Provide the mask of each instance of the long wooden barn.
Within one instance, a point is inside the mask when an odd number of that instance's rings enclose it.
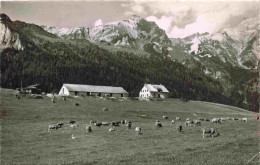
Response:
[[[74,96],[94,96],[117,97],[128,97],[128,92],[124,89],[122,87],[104,86],[89,85],[75,84],[63,84],[63,85],[59,93],[59,95]]]

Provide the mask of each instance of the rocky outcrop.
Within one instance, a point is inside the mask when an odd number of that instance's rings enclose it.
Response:
[[[7,15],[2,13],[1,15],[0,13],[0,50],[2,50],[6,48],[14,48],[20,50],[18,49],[23,49],[20,38],[19,37],[18,30],[11,20]]]

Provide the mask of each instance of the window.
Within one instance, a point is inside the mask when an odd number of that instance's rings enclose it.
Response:
[[[124,97],[124,94],[121,94],[121,97]]]
[[[112,97],[112,95],[114,94],[110,93],[110,97]]]
[[[75,92],[75,96],[77,96],[79,92]]]
[[[99,98],[101,95],[101,93],[98,93]]]
[[[90,92],[87,92],[87,96],[90,96]]]

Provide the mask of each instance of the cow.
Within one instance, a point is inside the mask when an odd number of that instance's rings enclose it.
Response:
[[[205,138],[205,134],[208,134],[212,137],[216,137],[220,135],[216,129],[214,128],[209,128],[211,129],[207,128],[203,128],[205,129],[202,129],[202,134],[203,138]]]

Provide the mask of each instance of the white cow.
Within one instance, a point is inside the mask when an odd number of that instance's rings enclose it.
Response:
[[[135,130],[139,136],[141,133],[141,128],[140,127],[136,127]]]
[[[246,116],[245,118],[241,118],[241,121],[248,122],[248,118]]]

